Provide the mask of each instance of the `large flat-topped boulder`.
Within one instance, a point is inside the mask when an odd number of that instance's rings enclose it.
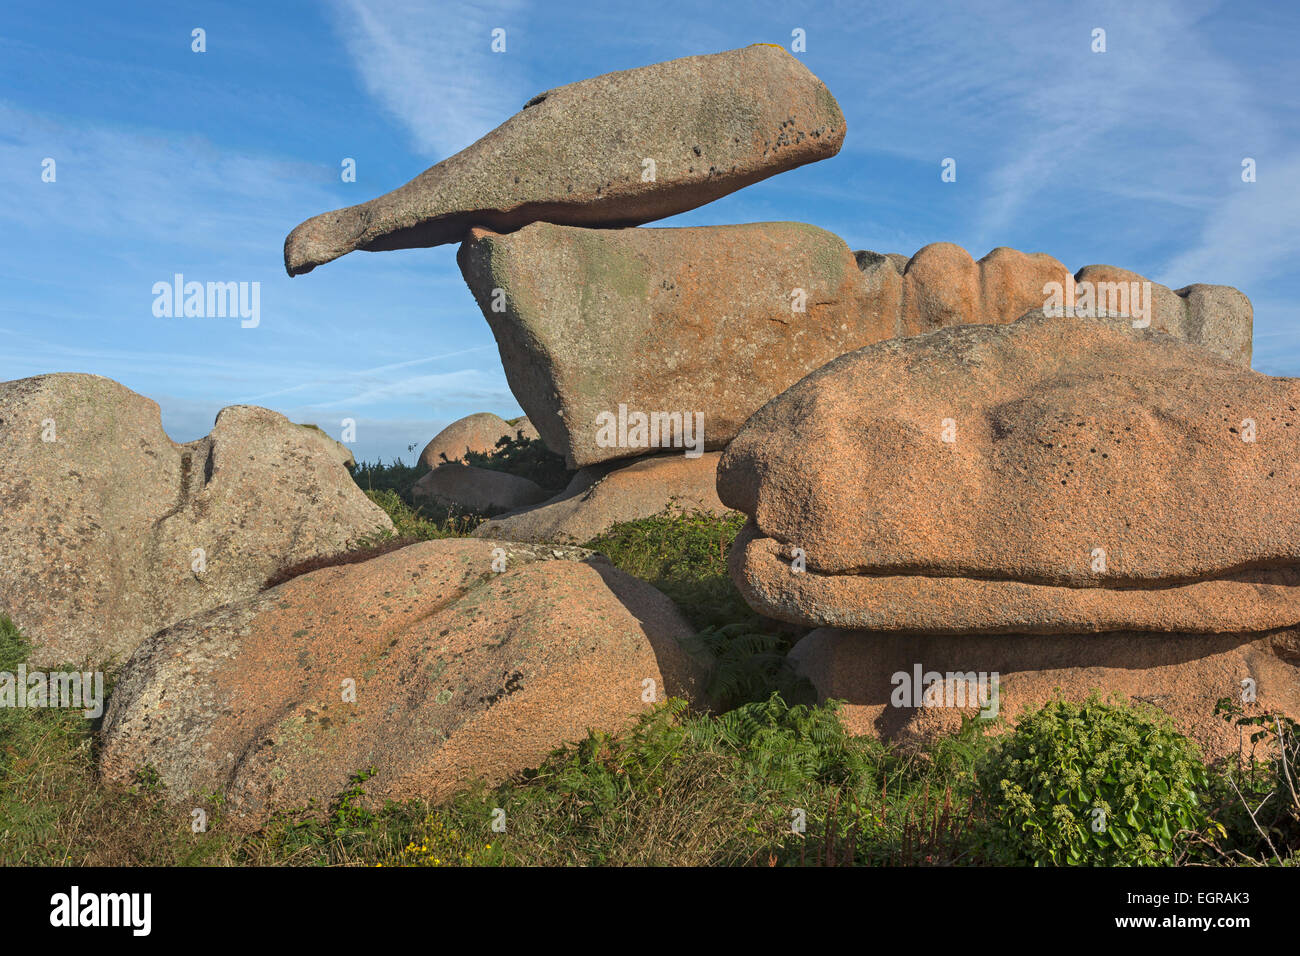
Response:
[[[1274,628],[1300,622],[1300,516],[1282,504],[1300,492],[1300,381],[1257,374],[1162,333],[1129,324],[1031,315],[1007,326],[959,326],[866,347],[819,369],[758,412],[730,445],[718,469],[721,501],[751,516],[753,525],[733,552],[733,573],[746,596],[765,614],[806,623],[947,633],[966,631],[1071,632],[1116,629],[1199,632]],[[806,571],[791,570],[801,553]]]
[[[703,417],[703,450],[720,449],[764,402],[836,356],[894,333],[895,318],[881,319],[852,253],[840,237],[803,223],[765,223],[716,227],[595,230],[537,223],[505,236],[475,228],[457,255],[461,269],[496,337],[510,388],[549,447],[566,458],[571,468],[669,449],[602,432],[603,416],[661,413]]]
[[[777,45],[758,44],[724,53],[688,57],[604,75],[549,90],[530,100],[522,111],[483,138],[399,188],[369,202],[316,216],[295,228],[285,240],[284,257],[289,275],[303,274],[350,251],[424,247],[459,241],[471,225],[506,231],[537,221],[594,226],[636,225],[689,210],[775,174],[837,153],[845,135],[845,119],[829,90],[793,56]]]
[[[442,800],[478,778],[495,785],[517,771],[539,765],[551,749],[585,738],[589,729],[616,732],[670,694],[701,702],[706,672],[678,646],[692,630],[668,597],[577,549],[531,548],[487,540],[448,539],[418,543],[362,562],[313,571],[257,595],[174,625],[139,646],[113,693],[102,729],[101,768],[108,780],[131,780],[145,766],[155,769],[173,801],[218,792],[234,824],[255,825],[277,810],[329,806],[359,772],[373,767],[377,774],[365,782],[366,804],[378,808],[387,800]]]
[[[357,488],[331,441],[268,410],[244,405],[223,409],[208,437],[183,445],[174,444],[162,430],[158,405],[111,380],[91,375],[59,374],[0,383],[0,612],[8,613],[34,643],[33,661],[42,665],[123,660],[145,637],[180,619],[259,591],[267,578],[284,567],[344,550],[355,542],[393,528],[390,519]]]

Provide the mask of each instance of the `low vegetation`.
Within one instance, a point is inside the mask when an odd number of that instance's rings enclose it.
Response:
[[[529,439],[516,436],[503,436],[497,443],[496,449],[490,453],[469,452],[466,457],[466,463],[475,467],[504,471],[531,480],[544,489],[553,493],[562,491],[574,474],[566,468],[564,458],[550,451],[541,439]]]
[[[1078,705],[1058,701],[1022,718],[1013,732],[975,720],[924,750],[904,751],[844,733],[835,702],[816,704],[783,662],[797,634],[752,612],[726,575],[726,553],[741,524],[740,517],[674,513],[620,525],[588,544],[625,572],[647,580],[675,600],[696,630],[694,650],[714,658],[714,712],[694,712],[677,699],[658,706],[621,735],[593,733],[554,752],[542,765],[496,787],[474,786],[438,806],[416,802],[373,809],[362,799],[372,768],[362,768],[331,806],[282,814],[258,832],[239,834],[223,825],[221,801],[209,794],[174,805],[148,772],[128,786],[106,783],[95,776],[95,722],[72,710],[0,708],[0,865],[160,865],[227,864],[476,866],[588,864],[745,865],[1171,864],[1297,865],[1300,860],[1300,802],[1296,775],[1300,736],[1291,720],[1248,715],[1224,700],[1221,715],[1258,737],[1238,762],[1210,768],[1158,711],[1094,699]],[[468,533],[471,520],[435,520],[408,498],[412,469],[358,468],[358,482],[393,519],[397,534],[365,545],[371,550]],[[0,615],[0,671],[12,673],[28,657],[28,644],[8,619]],[[193,805],[208,809],[207,832],[191,832]]]
[[[1173,731],[1169,717],[1149,705],[1125,706],[1106,704],[1095,696],[1081,705],[1057,700],[1020,719],[1016,731],[992,751],[980,775],[984,799],[1001,804],[1003,810],[990,823],[991,851],[1010,862],[1030,862],[1042,865],[1167,865],[1184,861],[1211,828],[1207,804],[1210,778],[1195,744]]]

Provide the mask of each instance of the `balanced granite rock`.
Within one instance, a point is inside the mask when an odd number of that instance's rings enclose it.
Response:
[[[467,416],[452,423],[438,433],[426,446],[420,455],[420,462],[432,468],[436,468],[445,463],[465,463],[467,453],[490,454],[496,451],[498,442],[503,438],[530,440],[538,438],[538,433],[526,417],[512,424],[491,413],[483,412]]]
[[[472,532],[472,536],[534,542],[585,543],[611,529],[615,524],[651,517],[669,511],[725,514],[729,511],[716,497],[716,471],[721,452],[709,452],[696,459],[677,454],[658,455],[627,462],[606,463],[580,469],[561,494],[545,502],[485,521]]]
[[[699,701],[707,674],[678,644],[692,629],[665,595],[578,549],[534,549],[492,541],[449,539],[418,543],[356,564],[324,568],[164,630],[138,647],[114,692],[102,728],[101,769],[106,779],[126,781],[146,766],[155,770],[175,801],[220,793],[230,821],[254,826],[276,810],[330,805],[358,770],[377,770],[365,783],[365,805],[378,808],[387,800],[442,799],[479,778],[493,784],[539,763],[554,748],[586,737],[589,727],[615,733],[669,694]]]
[[[595,230],[539,222],[506,236],[475,228],[457,256],[463,273],[496,337],[510,388],[547,445],[573,468],[687,446],[703,438],[696,452],[723,448],[750,415],[772,397],[841,353],[895,334],[895,318],[880,319],[852,252],[838,236],[803,223],[764,223],[732,226]],[[677,415],[675,447],[661,435],[637,442],[634,426],[606,434],[603,415],[623,420],[654,413]]]
[[[490,515],[540,503],[548,497],[548,493],[532,480],[503,471],[451,463],[435,468],[416,482],[412,489],[412,497],[455,512]]]
[[[520,112],[488,135],[394,191],[363,204],[316,216],[295,228],[285,240],[284,255],[287,272],[296,276],[356,249],[381,250],[430,246],[459,241],[471,225],[505,232],[536,221],[595,226],[630,226],[687,211],[775,174],[837,154],[845,134],[844,117],[829,90],[793,56],[777,45],[758,44],[729,52],[676,59],[646,67],[607,74],[550,90],[531,99]]]
[[[1300,720],[1300,654],[1296,654],[1297,630],[1247,635],[1177,634],[1155,639],[1149,634],[1113,633],[1094,635],[968,635],[944,636],[870,632],[822,628],[805,636],[789,654],[796,671],[811,682],[821,698],[845,701],[839,715],[849,733],[891,740],[908,749],[931,743],[960,729],[963,717],[1006,718],[1011,727],[1025,709],[1036,709],[1056,697],[1080,703],[1093,693],[1152,704],[1169,714],[1179,731],[1195,740],[1209,758],[1231,757],[1250,750],[1249,732],[1215,715],[1216,702],[1223,697],[1239,701],[1246,686],[1256,699],[1243,705],[1248,714],[1279,713]]]
[[[168,624],[259,591],[267,578],[284,567],[345,550],[356,541],[393,529],[389,518],[363,495],[323,435],[260,407],[234,406],[221,410],[208,437],[179,446],[164,433],[157,404],[104,377],[63,373],[0,383],[0,502],[4,518],[0,538],[0,606],[33,642],[32,662],[40,665],[102,663],[125,658],[140,642]]]
[[[732,574],[748,601],[764,614],[805,624],[932,633],[1076,633],[1115,630],[1209,633],[1276,629],[1300,623],[1300,515],[1286,505],[1300,490],[1300,381],[1257,374],[1158,332],[1121,322],[1043,317],[1039,312],[1006,326],[959,326],[879,344],[845,355],[800,382],[752,416],[719,465],[718,488],[722,502],[752,517],[732,550]]]

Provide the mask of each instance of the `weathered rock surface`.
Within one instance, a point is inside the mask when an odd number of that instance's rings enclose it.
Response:
[[[224,794],[229,814],[239,824],[255,824],[273,811],[307,805],[327,806],[360,769],[378,770],[365,784],[367,802],[444,797],[478,777],[494,783],[540,762],[553,747],[585,737],[588,728],[615,731],[667,694],[697,699],[707,675],[677,644],[691,629],[666,596],[578,549],[534,549],[492,541],[449,539],[416,544],[357,564],[325,568],[169,628],[140,645],[112,696],[102,730],[101,769],[107,779],[126,780],[146,764],[154,768],[174,799],[212,791]],[[497,557],[505,557],[506,571],[493,572]]]
[[[0,507],[4,508],[0,543],[0,605],[33,642],[35,664],[102,663],[129,655],[140,641],[170,623],[257,592],[268,576],[285,566],[346,549],[353,542],[393,527],[386,515],[363,495],[321,436],[266,409],[240,405],[222,409],[209,436],[182,446],[172,442],[162,430],[158,405],[106,378],[62,373],[0,383]]]
[[[490,454],[496,450],[497,442],[504,437],[532,440],[540,436],[526,417],[512,425],[495,414],[484,412],[467,416],[452,423],[438,433],[425,447],[419,460],[431,468],[436,468],[445,463],[465,463],[467,453]]]
[[[1253,333],[1253,310],[1248,298],[1237,289],[1227,286],[1195,284],[1175,290],[1151,281],[1151,328],[1168,332],[1178,338],[1204,347],[1237,364],[1249,367],[1252,355]],[[1075,277],[1076,285],[1087,281],[1095,287],[1098,308],[1104,306],[1113,314],[1118,300],[1122,309],[1123,286],[1150,281],[1136,273],[1109,265],[1091,265],[1079,270]]]
[[[732,551],[733,576],[750,602],[767,615],[803,623],[930,632],[1255,631],[1300,624],[1300,516],[1287,506],[1300,487],[1300,381],[1256,374],[1165,334],[1110,322],[1028,316],[1008,326],[961,326],[870,346],[836,360],[791,388],[752,417],[719,463],[720,500],[754,519]],[[791,571],[795,547],[805,554],[806,572]]]
[[[314,424],[299,424],[299,427],[304,429],[312,436],[316,438],[321,449],[347,467],[351,468],[356,466],[356,460],[350,448],[346,445],[333,438],[319,426]]]
[[[984,323],[998,324],[1013,321],[1029,310],[1042,307],[1045,299],[1043,286],[1051,281],[1064,282],[1069,272],[1057,259],[1042,253],[1027,254],[1005,247],[999,247],[977,262],[961,247],[951,243],[933,243],[922,248],[908,262],[900,277],[901,303],[898,335],[912,335],[950,325]]]
[[[752,521],[738,534],[729,559],[730,573],[747,602],[767,615],[794,623],[876,630],[904,629],[933,634],[996,633],[1097,633],[1116,630],[1205,633],[1260,631],[1300,624],[1300,571],[1295,566],[1237,573],[1185,584],[1141,587],[1073,586],[961,575],[869,572],[847,573],[792,572],[793,547],[759,535]]]
[[[475,228],[459,252],[458,263],[496,337],[510,388],[545,442],[573,468],[662,450],[648,445],[602,445],[598,415],[617,415],[621,403],[628,412],[703,413],[705,449],[719,450],[762,403],[841,353],[894,334],[894,318],[883,324],[873,311],[869,291],[845,242],[830,233],[798,222],[693,228],[594,230],[538,223],[506,236]],[[497,289],[506,289],[504,311],[494,311]],[[794,311],[796,290],[802,291],[804,312]]]
[[[1047,304],[1046,284],[1075,281],[1053,257],[998,247],[977,263],[962,248],[944,242],[927,246],[911,258],[850,251],[838,236],[795,222],[667,229],[594,230],[537,223],[505,236],[474,228],[457,256],[464,276],[495,334],[510,387],[549,447],[575,467],[656,452],[652,445],[602,443],[597,415],[619,411],[702,412],[707,449],[722,449],[752,412],[798,380],[843,353],[883,340],[960,324],[1005,324]],[[1153,283],[1150,325],[1248,366],[1252,313],[1246,297],[1228,287],[1192,286],[1176,293]],[[1078,274],[1089,283],[1141,280],[1137,275],[1090,265]],[[1102,304],[1117,306],[1107,292]]]
[[[616,524],[657,515],[671,509],[722,514],[728,511],[716,495],[716,469],[721,453],[711,452],[694,459],[678,454],[659,455],[626,463],[592,465],[577,472],[563,493],[536,506],[483,522],[471,533],[477,537],[491,537],[518,541],[584,543],[604,533]]]
[[[1053,282],[1065,288],[1072,282],[1077,293],[1070,302],[1080,317],[1137,316],[1139,300],[1132,298],[1132,284],[1149,282],[1139,274],[1107,265],[1088,265],[1071,276],[1064,265],[1049,255],[997,247],[977,262],[960,246],[940,242],[925,246],[911,258],[864,251],[855,253],[860,268],[873,290],[872,302],[886,316],[898,316],[894,335],[907,336],[959,324],[1002,324],[1014,321],[1029,311],[1045,308],[1048,296],[1044,289]],[[1149,327],[1203,347],[1235,363],[1249,367],[1252,347],[1253,310],[1246,296],[1230,286],[1191,285],[1175,291],[1151,281]],[[1091,285],[1089,306],[1084,299],[1083,284]],[[1090,316],[1081,311],[1089,307],[1095,312]]]
[[[493,514],[539,503],[548,497],[548,493],[530,479],[501,471],[458,464],[444,464],[420,478],[412,488],[412,496],[418,500],[424,500],[446,509],[477,514]]]
[[[1243,681],[1254,680],[1257,702],[1245,705],[1252,712],[1273,711],[1300,718],[1300,669],[1286,656],[1298,637],[1294,630],[1263,635],[1153,635],[1124,633],[1085,636],[997,635],[930,636],[911,634],[888,634],[821,628],[804,637],[790,653],[797,671],[811,681],[821,697],[847,701],[840,715],[848,731],[917,747],[958,729],[963,715],[1006,716],[1012,723],[1026,708],[1038,708],[1056,696],[1079,703],[1093,691],[1157,705],[1212,758],[1229,757],[1250,748],[1237,727],[1213,715],[1218,698],[1241,699]],[[986,692],[971,706],[970,682],[966,686],[964,708],[958,680],[998,674],[996,696]],[[924,686],[941,687],[929,701],[944,705],[914,707]],[[949,684],[948,675],[961,675]]]
[[[843,115],[829,90],[794,57],[776,45],[758,44],[724,53],[683,58],[588,79],[541,93],[498,129],[394,191],[363,204],[316,216],[295,228],[285,241],[285,266],[290,275],[303,274],[354,249],[379,250],[429,246],[459,241],[469,227],[478,225],[504,232],[538,221],[594,226],[630,226],[687,211],[775,174],[836,154],[846,133]]]

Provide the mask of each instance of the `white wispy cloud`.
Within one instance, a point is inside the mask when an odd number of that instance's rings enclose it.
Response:
[[[333,203],[322,179],[322,169],[269,156],[222,148],[199,136],[178,137],[174,132],[67,121],[37,114],[0,100],[0,170],[7,183],[5,200],[0,201],[0,222],[45,232],[57,227],[82,236],[128,238],[136,248],[151,242],[219,250],[228,256],[233,250],[275,266],[280,242],[301,208]],[[55,183],[41,181],[41,161],[48,156],[55,161]]]
[[[348,370],[323,378],[319,377],[293,385],[249,397],[244,403],[254,404],[285,395],[325,387],[338,388],[341,382],[385,382],[395,373],[415,366],[486,351],[492,347],[484,345],[455,351],[447,353],[378,366],[362,370]],[[376,388],[370,387],[357,394],[366,394],[374,392]],[[342,402],[359,403],[355,397]]]
[[[1046,192],[1067,190],[1081,183],[1080,206],[1099,194],[1119,198],[1141,194],[1150,202],[1185,209],[1213,202],[1222,179],[1205,160],[1223,141],[1252,142],[1269,127],[1269,119],[1250,89],[1197,23],[1206,6],[1153,2],[1135,6],[1106,5],[1092,12],[1091,21],[1047,13],[1033,18],[1024,28],[1023,55],[998,83],[997,97],[1015,120],[1008,127],[995,121],[990,130],[1001,137],[988,158],[996,160],[975,226],[991,243],[1019,219],[1034,213],[1036,199]],[[1089,21],[1106,30],[1106,53],[1091,52]],[[1202,122],[1207,114],[1218,118],[1213,125]]]
[[[1225,197],[1210,207],[1192,245],[1172,258],[1159,274],[1159,281],[1175,285],[1204,282],[1244,286],[1291,272],[1300,256],[1300,192],[1295,188],[1300,179],[1300,152],[1285,156],[1254,155],[1258,165],[1256,183],[1240,182],[1240,175],[1221,177],[1232,184]]]
[[[316,409],[349,409],[384,403],[392,403],[415,400],[430,403],[454,394],[460,401],[481,402],[491,405],[512,404],[514,400],[503,376],[475,369],[462,369],[456,371],[388,379],[377,379],[344,396],[315,404]]]
[[[539,91],[528,87],[520,58],[510,55],[511,43],[523,42],[526,4],[515,0],[457,0],[432,4],[407,0],[332,0],[339,33],[368,92],[407,128],[417,151],[432,159],[441,159],[465,148],[521,108],[526,100]],[[492,53],[492,31],[498,27],[506,31],[506,53]]]

